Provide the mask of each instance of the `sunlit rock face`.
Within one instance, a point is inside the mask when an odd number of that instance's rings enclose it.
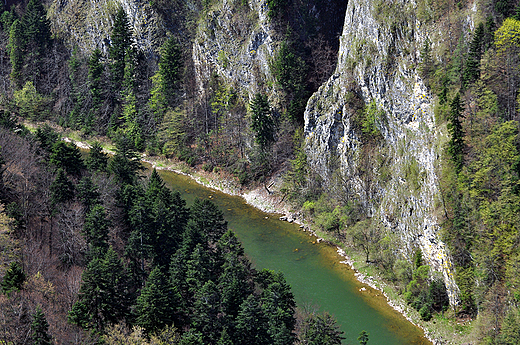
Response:
[[[451,304],[458,304],[458,289],[454,280],[452,264],[444,244],[439,237],[440,228],[436,214],[443,207],[439,189],[439,160],[446,129],[436,128],[432,99],[418,73],[417,68],[420,52],[426,38],[426,29],[415,17],[413,3],[406,1],[394,1],[392,5],[381,9],[378,1],[350,0],[348,3],[335,73],[309,100],[305,115],[306,151],[311,168],[328,181],[339,174],[348,193],[361,201],[369,216],[383,234],[398,242],[399,254],[404,258],[410,259],[415,248],[420,247],[427,262],[446,282]],[[358,131],[354,131],[353,110],[349,105],[353,92],[361,97],[367,105],[371,103],[379,110],[376,125],[381,135],[373,151],[365,150]],[[367,152],[375,155],[368,167],[362,166]]]

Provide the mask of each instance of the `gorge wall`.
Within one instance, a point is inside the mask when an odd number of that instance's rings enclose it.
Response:
[[[438,164],[446,129],[436,127],[433,108],[433,100],[417,71],[419,51],[428,35],[428,29],[415,18],[414,3],[397,1],[390,3],[360,0],[349,0],[347,9],[336,70],[333,75],[309,100],[305,114],[305,147],[310,165],[325,179],[330,179],[333,174],[341,174],[348,190],[360,199],[379,229],[401,243],[395,247],[402,248],[403,257],[411,258],[415,247],[420,247],[427,262],[434,270],[441,273],[447,288],[451,304],[458,304],[458,289],[454,279],[453,267],[445,245],[439,238],[439,226],[436,215],[442,204],[439,188]],[[353,93],[357,93],[367,103],[377,107],[376,125],[381,135],[376,148],[371,150],[362,150],[363,144],[359,134],[354,130],[353,113],[349,103]],[[375,154],[368,169],[362,166],[366,154]]]

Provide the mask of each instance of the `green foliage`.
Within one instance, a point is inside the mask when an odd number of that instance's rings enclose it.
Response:
[[[105,253],[109,246],[108,241],[108,235],[110,222],[108,221],[104,207],[100,205],[94,205],[88,212],[85,217],[83,232],[88,244],[89,243],[91,255],[99,255]]]
[[[452,161],[455,168],[456,173],[460,173],[462,169],[464,162],[464,132],[462,128],[461,118],[463,118],[463,111],[464,107],[459,93],[456,94],[450,105],[451,108],[448,119],[448,131],[450,135],[450,139],[448,142],[448,146],[447,150],[450,156]]]
[[[46,108],[48,100],[39,93],[36,89],[32,81],[27,81],[21,90],[15,91],[13,96],[15,104],[17,107],[20,115],[30,120],[42,120],[47,117],[48,111]]]
[[[380,109],[377,105],[375,100],[372,100],[369,104],[364,107],[364,109],[356,112],[352,119],[354,126],[360,130],[362,136],[365,141],[378,141],[381,139],[381,135],[380,128],[384,122],[386,116],[384,110]]]
[[[306,102],[308,95],[306,88],[306,81],[307,67],[304,59],[299,55],[294,42],[284,41],[281,46],[270,65],[270,69],[276,79],[277,84],[285,91],[288,97],[287,115],[291,120],[301,122],[303,119],[303,113],[305,109]]]
[[[62,141],[58,141],[52,145],[52,150],[50,156],[50,163],[54,165],[58,169],[64,169],[69,175],[79,176],[81,172],[84,167],[83,161],[79,149],[76,145]]]
[[[42,310],[40,306],[38,306],[35,312],[32,316],[33,320],[32,319],[31,328],[32,333],[31,336],[32,344],[37,345],[52,345],[52,339],[48,332],[49,325]]]
[[[342,344],[342,340],[345,339],[342,335],[344,332],[340,330],[335,318],[326,312],[322,314],[311,313],[304,319],[301,333],[300,331],[299,340],[302,344],[317,345],[338,345]]]
[[[131,299],[127,278],[121,261],[111,246],[105,254],[96,256],[92,258],[82,275],[82,282],[78,295],[78,299],[69,312],[69,321],[79,326],[84,329],[92,329],[100,331],[110,324],[115,324],[128,316]]]
[[[55,179],[51,184],[50,188],[51,196],[51,203],[54,205],[72,200],[74,197],[74,191],[75,189],[73,183],[68,179],[64,169],[60,167],[57,171]]]
[[[25,13],[22,19],[22,25],[27,45],[31,48],[32,52],[40,55],[44,54],[51,41],[50,22],[47,18],[47,14],[44,8],[41,0],[29,0],[29,1],[26,7]]]
[[[419,65],[419,71],[421,76],[424,80],[428,80],[432,73],[434,68],[434,63],[432,55],[431,44],[430,39],[426,38],[420,54],[421,58],[421,61]]]
[[[92,172],[106,172],[108,167],[108,155],[103,152],[103,148],[99,142],[94,142],[90,148],[88,157],[85,159],[85,163],[88,169]]]
[[[269,17],[271,21],[279,17],[284,12],[285,8],[287,5],[287,0],[267,0],[268,12],[268,17]]]
[[[159,74],[162,78],[162,89],[164,90],[165,96],[169,106],[173,106],[173,102],[175,98],[175,91],[177,90],[182,74],[182,69],[183,65],[182,60],[182,53],[178,43],[173,37],[169,37],[161,48],[161,53],[159,63]]]
[[[39,143],[41,148],[46,151],[50,153],[55,143],[59,141],[60,135],[52,128],[46,124],[36,129],[36,138]]]
[[[109,57],[112,61],[111,66],[111,72],[112,82],[117,91],[121,89],[121,85],[124,79],[125,71],[125,59],[132,42],[132,34],[128,18],[125,10],[120,6],[114,18],[114,23],[111,35],[111,44],[109,50]]]
[[[89,176],[84,176],[77,185],[77,195],[78,199],[84,206],[87,213],[91,210],[93,206],[101,203],[100,194],[97,188],[94,184]]]
[[[21,290],[26,279],[26,275],[21,264],[17,261],[13,261],[10,265],[5,274],[0,284],[1,285],[2,293],[7,294]]]
[[[502,53],[509,49],[518,48],[520,45],[520,21],[512,18],[507,18],[502,24],[502,26],[495,31],[495,45],[498,53]]]
[[[170,284],[168,280],[157,266],[150,274],[140,295],[137,299],[135,310],[136,323],[145,329],[148,334],[157,332],[169,325],[173,324],[175,314],[178,303],[179,296],[175,290]]]
[[[483,23],[480,23],[475,31],[471,42],[470,47],[463,74],[462,84],[464,87],[473,82],[477,80],[480,75],[480,62],[482,55],[485,36],[485,28]]]
[[[251,112],[251,128],[255,134],[255,141],[260,147],[262,151],[266,150],[274,141],[274,122],[270,105],[266,94],[257,93],[250,104]]]
[[[135,150],[134,143],[126,137],[121,137],[117,143],[116,153],[110,162],[108,168],[109,172],[115,175],[116,179],[123,184],[132,185],[139,179],[138,171],[145,169],[141,164],[139,155]]]
[[[88,75],[89,87],[92,97],[93,108],[92,111],[96,112],[101,105],[102,101],[102,78],[104,71],[104,67],[101,61],[102,54],[100,49],[96,48],[93,52],[88,61]]]
[[[368,343],[369,337],[369,335],[364,329],[360,334],[358,338],[360,345],[366,345]]]

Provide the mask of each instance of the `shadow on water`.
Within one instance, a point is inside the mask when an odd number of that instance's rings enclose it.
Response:
[[[283,272],[287,281],[291,284],[298,306],[317,306],[322,311],[327,311],[336,317],[346,337],[345,344],[358,344],[357,337],[363,329],[369,333],[369,344],[401,345],[406,344],[431,344],[423,335],[422,330],[408,322],[404,317],[389,306],[381,293],[357,281],[352,270],[340,263],[341,259],[336,252],[336,248],[322,244],[317,245],[314,238],[299,230],[297,225],[279,221],[277,216],[264,213],[246,204],[242,198],[230,196],[204,187],[187,177],[167,171],[159,171],[166,184],[175,191],[179,191],[190,206],[196,198],[209,199],[215,202],[223,212],[230,229],[234,231],[243,244],[246,253],[257,269],[266,268]],[[366,290],[360,291],[363,286]]]

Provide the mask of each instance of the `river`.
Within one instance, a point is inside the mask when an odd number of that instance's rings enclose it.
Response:
[[[292,288],[298,306],[326,311],[335,316],[345,336],[344,344],[358,344],[357,338],[362,330],[369,332],[369,344],[391,345],[418,344],[431,344],[424,336],[423,331],[409,322],[399,313],[390,307],[381,293],[357,281],[352,270],[346,265],[339,262],[343,259],[336,253],[336,248],[323,244],[316,244],[316,239],[299,230],[298,225],[278,220],[278,216],[262,212],[246,203],[241,197],[231,196],[202,186],[188,177],[161,169],[159,173],[170,189],[180,192],[190,206],[196,198],[211,199],[223,212],[229,228],[234,231],[242,243],[247,255],[257,269],[266,268],[282,272]]]

